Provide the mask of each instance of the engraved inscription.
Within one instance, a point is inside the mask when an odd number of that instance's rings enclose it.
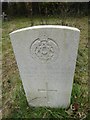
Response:
[[[46,62],[56,59],[58,54],[58,45],[51,39],[50,38],[41,40],[39,38],[35,40],[32,44],[30,48],[31,48],[31,51],[32,57],[42,62]]]

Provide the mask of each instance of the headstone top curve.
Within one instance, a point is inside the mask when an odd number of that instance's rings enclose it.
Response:
[[[80,30],[78,28],[66,26],[56,25],[37,25],[39,26],[35,26],[23,28],[16,30],[10,33],[10,35],[16,33],[21,32],[27,30],[31,30],[45,28],[56,28],[60,29],[61,27],[61,29],[72,30],[80,32]]]

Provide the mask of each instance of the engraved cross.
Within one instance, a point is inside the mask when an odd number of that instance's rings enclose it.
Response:
[[[52,90],[48,89],[48,83],[46,81],[46,89],[38,89],[39,92],[46,92],[47,103],[48,101],[49,103],[49,96],[48,92],[57,92],[57,90]]]

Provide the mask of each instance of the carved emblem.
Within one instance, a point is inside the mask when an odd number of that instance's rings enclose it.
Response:
[[[30,48],[32,57],[42,62],[46,62],[51,61],[57,58],[58,52],[58,46],[55,42],[55,41],[49,38],[48,39],[44,39],[40,40],[39,38],[37,39],[31,44]]]

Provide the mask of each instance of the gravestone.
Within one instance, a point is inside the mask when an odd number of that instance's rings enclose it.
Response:
[[[19,30],[13,31],[15,32],[10,33],[10,36],[15,55],[19,70],[23,85],[26,94],[27,100],[30,106],[41,107],[39,106],[54,107],[68,107],[70,103],[71,92],[72,90],[73,80],[77,55],[79,41],[79,37],[80,33],[79,29],[72,27],[61,26],[55,25],[45,25],[41,26],[36,26],[25,28]]]

